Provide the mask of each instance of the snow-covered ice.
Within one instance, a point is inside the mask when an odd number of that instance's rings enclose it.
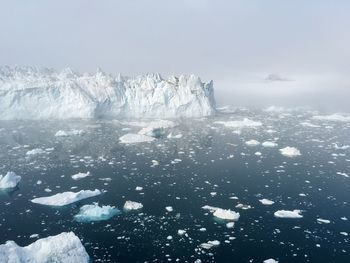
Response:
[[[13,188],[17,186],[21,179],[21,176],[19,176],[13,172],[12,171],[8,171],[5,176],[1,175],[0,176],[0,189],[2,189]]]
[[[127,200],[129,201],[126,201],[123,207],[124,210],[128,211],[135,210],[139,210],[143,208],[143,205],[142,204],[138,202],[131,201]]]
[[[101,194],[101,191],[97,189],[93,190],[82,190],[78,192],[65,192],[46,197],[41,197],[32,199],[31,202],[44,205],[55,206],[62,206],[70,204],[81,200],[84,199],[96,196]]]
[[[215,111],[215,103],[213,87],[213,82],[203,83],[198,76],[190,75],[172,76],[165,80],[158,74],[148,74],[132,78],[121,76],[112,76],[99,70],[94,74],[85,73],[81,74],[74,72],[69,68],[59,72],[49,69],[40,69],[29,67],[0,67],[0,90],[2,94],[0,98],[0,119],[4,120],[19,119],[57,119],[80,118],[122,118],[126,117],[135,118],[156,118],[199,117],[213,115]]]
[[[304,216],[302,215],[301,214],[301,210],[291,210],[293,211],[287,210],[279,210],[274,213],[274,215],[275,217],[280,218],[301,218]]]
[[[299,156],[301,155],[300,151],[296,148],[295,147],[291,147],[287,146],[288,147],[282,148],[280,149],[280,153],[285,156],[290,157],[294,157]]]
[[[105,205],[107,206],[99,206],[98,203],[96,203],[89,205],[85,205],[81,207],[79,213],[73,217],[78,221],[81,222],[85,222],[98,221],[107,220],[118,214],[120,211],[116,208],[113,206]]]
[[[45,238],[40,239],[29,245],[24,247],[19,246],[13,241],[8,241],[4,244],[0,246],[0,262],[17,263],[46,263],[50,262],[81,263],[89,263],[90,258],[80,240],[73,232],[63,232],[63,233]]]

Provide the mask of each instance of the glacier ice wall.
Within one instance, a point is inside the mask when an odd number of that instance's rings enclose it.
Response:
[[[99,70],[94,74],[79,74],[68,68],[60,72],[49,69],[40,69],[32,67],[0,67],[0,120],[25,119],[57,119],[80,118],[167,118],[208,116],[215,113],[215,103],[213,87],[213,82],[203,83],[200,78],[193,75],[186,75],[174,76],[164,79],[158,74],[149,74],[136,77],[113,76],[106,74]]]

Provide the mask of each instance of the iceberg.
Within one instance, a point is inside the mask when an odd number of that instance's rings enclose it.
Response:
[[[31,202],[44,205],[55,206],[64,206],[81,200],[84,199],[96,196],[101,194],[101,191],[97,189],[93,190],[95,191],[87,190],[82,190],[78,192],[65,192],[46,197],[41,197],[32,199]]]
[[[63,232],[63,233],[45,238],[40,239],[29,245],[24,247],[19,246],[13,241],[8,241],[4,244],[0,245],[0,262],[19,263],[25,262],[28,263],[45,263],[54,262],[77,263],[86,263],[90,262],[89,256],[86,251],[79,238],[72,232]]]
[[[172,76],[164,80],[159,74],[150,74],[134,77],[114,76],[106,74],[99,70],[94,74],[85,73],[81,74],[75,72],[68,68],[60,72],[49,69],[40,69],[32,67],[0,67],[0,120],[25,119],[43,119],[96,118],[152,118],[204,117],[215,114],[215,101],[212,81],[205,83],[198,77],[194,75],[188,75]]]
[[[0,176],[0,189],[3,189],[14,188],[17,186],[21,179],[21,176],[16,175],[14,172],[10,171],[8,172],[7,172],[5,176],[1,175]]]
[[[110,205],[104,206],[100,206],[96,203],[89,205],[85,205],[81,207],[79,212],[78,214],[74,216],[75,220],[79,222],[85,222],[100,221],[107,220],[121,212],[118,209],[113,206],[108,206]]]

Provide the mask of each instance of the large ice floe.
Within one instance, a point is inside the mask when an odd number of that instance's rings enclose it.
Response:
[[[1,175],[0,176],[0,189],[3,189],[14,188],[17,186],[21,179],[21,176],[16,175],[14,172],[10,171],[8,172],[7,172],[5,176]]]
[[[93,190],[82,190],[78,192],[65,192],[46,197],[41,197],[32,199],[31,202],[44,205],[55,206],[62,206],[70,204],[84,199],[96,196],[101,194],[101,191],[97,189]]]
[[[0,262],[15,263],[47,263],[51,262],[80,263],[88,263],[90,259],[86,251],[79,238],[72,232],[63,232],[63,233],[45,238],[40,239],[29,245],[24,247],[19,246],[13,241],[8,241],[4,244],[0,245]]]
[[[136,77],[112,76],[99,70],[94,74],[81,74],[74,72],[69,68],[59,72],[49,69],[41,69],[30,67],[0,67],[0,120],[23,119],[57,119],[80,118],[158,118],[195,117],[209,116],[215,113],[215,102],[213,88],[213,82],[203,83],[198,76],[191,75],[172,76],[165,80],[158,74],[148,74]]]
[[[89,205],[85,205],[81,207],[79,212],[78,214],[74,216],[75,220],[79,222],[85,222],[100,221],[107,220],[121,212],[118,209],[113,206],[108,206],[110,205],[104,206],[100,206],[96,203]]]

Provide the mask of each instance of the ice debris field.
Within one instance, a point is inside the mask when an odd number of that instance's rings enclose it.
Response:
[[[0,123],[0,262],[229,262],[348,262],[350,250],[349,238],[350,166],[350,114],[327,114],[305,109],[254,110],[243,108],[220,108],[215,116],[186,119],[166,119],[110,120],[106,119],[26,121],[7,120]],[[77,76],[67,88],[76,87]],[[28,103],[35,101],[27,98]]]

